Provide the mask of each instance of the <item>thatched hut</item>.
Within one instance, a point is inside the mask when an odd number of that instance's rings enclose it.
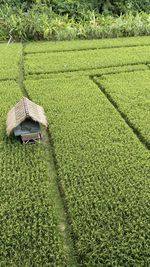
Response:
[[[7,119],[7,127],[6,131],[8,136],[12,133],[16,136],[20,136],[24,144],[25,143],[30,143],[38,141],[40,141],[41,137],[40,123],[46,127],[48,126],[47,120],[43,108],[29,100],[28,98],[24,97],[8,112]]]

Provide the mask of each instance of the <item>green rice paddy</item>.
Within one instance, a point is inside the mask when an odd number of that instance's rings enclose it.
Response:
[[[2,246],[0,260],[2,266],[25,267],[37,266],[68,267],[129,267],[137,266],[144,267],[150,265],[150,133],[150,37],[136,37],[107,40],[56,42],[36,42],[24,44],[0,45],[0,54],[2,59],[0,63],[0,141],[0,162],[1,198],[1,238]],[[8,138],[5,133],[5,124],[7,112],[24,94],[34,102],[43,106],[50,126],[47,131],[43,130],[45,137],[42,143],[30,146],[24,146],[12,137]]]

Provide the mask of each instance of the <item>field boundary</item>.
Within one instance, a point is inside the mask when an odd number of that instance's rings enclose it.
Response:
[[[101,47],[95,48],[97,47],[91,48],[93,47],[89,48],[74,49],[62,50],[64,49],[60,50],[50,50],[44,51],[32,52],[28,51],[27,53],[25,50],[25,58],[29,53],[29,55],[34,54],[32,55],[37,54],[44,54],[48,53],[46,54],[55,53],[62,53],[71,52],[86,51],[94,50],[111,49],[129,47],[127,48],[133,47],[137,47],[150,46],[150,44],[145,44],[143,45],[119,45],[107,47],[108,46]]]
[[[96,77],[99,77],[94,75],[92,77],[92,75],[88,77],[98,86],[98,87],[108,100],[117,111],[125,122],[133,132],[140,142],[144,145],[147,150],[150,150],[150,144],[141,133],[133,124],[129,119],[127,115],[123,112],[120,109],[117,103],[113,98],[106,90],[106,89],[101,83],[96,80]],[[106,75],[101,75],[104,76]]]
[[[19,70],[19,77],[18,82],[21,90],[24,96],[28,97],[29,98],[28,92],[26,90],[24,83],[25,72],[24,67],[24,52],[25,46],[26,45],[22,44],[22,52],[20,57]]]
[[[141,133],[132,123],[128,118],[128,117],[125,113],[120,110],[118,105],[114,100],[109,93],[107,93],[105,88],[99,83],[101,82],[96,81],[96,77],[102,77],[106,75],[114,74],[125,73],[140,71],[146,71],[150,70],[150,62],[148,61],[142,61],[137,63],[123,64],[105,66],[100,68],[85,68],[69,70],[40,72],[29,72],[25,73],[25,79],[31,79],[36,80],[36,79],[39,75],[43,76],[38,78],[38,80],[52,79],[59,78],[59,75],[67,74],[71,75],[65,78],[70,78],[77,77],[72,75],[76,73],[79,74],[83,72],[83,75],[87,75],[99,88],[105,96],[114,107],[119,113],[120,115],[126,123],[134,133],[140,142],[144,145],[146,149],[150,150],[150,144],[144,137]],[[38,54],[61,53],[67,52],[74,51],[72,52],[83,51],[97,50],[106,49],[120,48],[127,47],[139,47],[150,46],[149,44],[145,44],[147,45],[129,45],[117,46],[94,48],[90,48],[62,50],[52,50],[48,52],[49,51],[31,52],[25,52],[25,56],[29,54]],[[138,68],[138,64],[140,67],[141,65],[145,66],[145,69],[143,68],[126,70],[121,70],[122,67],[128,67],[137,66]],[[98,71],[96,73],[90,75],[90,71]],[[104,72],[100,73],[98,73],[99,71],[103,70],[104,70]],[[105,70],[106,68],[109,71],[105,73]],[[111,70],[111,69],[116,68],[116,70]],[[51,75],[55,75],[53,76],[51,78]]]
[[[18,79],[16,78],[3,78],[1,79],[0,77],[0,82],[9,81],[16,81],[16,83]]]
[[[70,74],[74,72],[92,71],[93,70],[101,70],[109,68],[116,68],[128,66],[134,66],[143,65],[148,66],[148,64],[150,64],[149,60],[148,62],[139,62],[138,64],[136,63],[130,64],[132,63],[128,64],[114,65],[107,66],[107,67],[105,66],[101,68],[94,68],[78,69],[70,70],[62,71],[58,71],[42,72],[37,72],[29,73],[31,72],[25,73],[25,78],[28,74],[28,76],[39,75],[57,74],[59,74],[70,73]]]
[[[84,71],[83,73],[79,71],[78,73],[82,76],[83,75],[89,77],[101,77],[113,74],[126,73],[141,71],[141,72],[145,71],[149,71],[150,70],[150,66],[149,68],[148,65],[144,64],[139,64],[134,66],[142,65],[146,67],[144,70],[144,68],[140,68],[123,70],[113,70],[105,73],[99,73],[89,74],[89,71]],[[51,74],[49,73],[45,74],[41,74],[40,73],[41,77],[38,76],[38,74],[29,75],[25,76],[25,80],[39,80],[56,79],[61,79],[62,77],[61,75],[65,74],[61,72],[57,74]],[[77,76],[74,74],[78,72],[67,72],[67,74],[71,74],[65,77],[67,79],[72,79],[80,76]],[[127,66],[132,67],[132,65],[125,65]],[[96,69],[100,71],[102,70],[100,69]],[[113,67],[116,68],[118,67]],[[118,68],[120,68],[119,66]]]
[[[120,110],[118,105],[114,100],[112,97],[100,83],[101,82],[96,81],[96,77],[102,77],[106,75],[106,76],[112,74],[126,73],[140,71],[146,71],[150,70],[150,62],[140,62],[137,64],[138,63],[128,64],[124,64],[112,66],[113,65],[109,66],[100,68],[90,68],[74,70],[64,71],[45,72],[45,73],[40,72],[32,73],[28,73],[28,74],[24,76],[32,79],[32,75],[34,78],[33,80],[36,80],[35,76],[42,75],[42,80],[46,79],[50,79],[52,77],[45,77],[43,76],[50,75],[56,75],[56,77],[53,77],[53,79],[57,78],[57,75],[59,76],[61,74],[70,74],[70,77],[66,77],[72,79],[73,78],[73,74],[76,73],[85,72],[85,75],[89,70],[89,72],[94,70],[101,71],[104,69],[114,68],[129,67],[141,65],[145,66],[148,69],[145,69],[145,70],[141,68],[137,69],[125,70],[119,70],[113,71],[113,70],[107,73],[87,74],[87,75],[99,88],[103,93],[105,96],[114,107],[119,113],[126,123],[131,129],[134,133],[140,142],[144,145],[146,149],[150,150],[150,144],[144,137],[141,133],[132,123],[128,118],[128,117],[125,113]],[[78,51],[80,50],[75,50]]]
[[[140,72],[145,71],[149,71],[148,67],[147,69],[141,69],[143,68],[139,69],[135,69],[127,70],[122,70],[118,71],[118,70],[106,73],[99,74],[89,75],[89,77],[101,77],[113,74],[116,75],[114,74],[125,73],[135,72],[140,71],[138,72],[142,71]],[[133,66],[131,65],[125,65],[128,66]],[[137,64],[137,66],[139,65],[141,64]],[[144,67],[144,64],[143,65]],[[146,67],[146,64],[145,65]]]

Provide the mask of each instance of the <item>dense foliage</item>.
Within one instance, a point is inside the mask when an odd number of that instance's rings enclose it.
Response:
[[[55,12],[62,15],[67,14],[69,14],[69,16],[74,16],[78,15],[82,13],[84,9],[95,9],[100,13],[118,14],[125,13],[130,10],[137,11],[146,11],[146,12],[150,11],[150,9],[149,0],[120,0],[68,0],[10,0],[4,1],[6,0],[1,0],[1,4],[5,4],[5,3],[9,4],[13,6],[19,5],[23,5],[24,7],[29,8],[35,4],[43,4],[47,6],[52,8]]]
[[[149,0],[139,1],[121,1],[83,1],[65,0],[58,1],[54,0],[50,1],[43,0],[29,1],[17,1],[9,0],[2,3],[0,10],[0,41],[7,40],[12,37],[14,41],[21,40],[65,40],[80,39],[103,38],[109,38],[121,36],[125,36],[150,35],[150,17],[149,13],[150,9]],[[136,12],[140,10],[140,13]]]
[[[102,41],[93,41],[49,43],[30,43],[25,46],[25,60],[26,88],[31,98],[38,103],[44,106],[48,118],[53,141],[61,188],[64,193],[64,198],[72,227],[73,236],[81,265],[85,267],[114,266],[139,266],[144,267],[148,265],[150,261],[149,247],[150,243],[149,234],[150,172],[150,163],[149,152],[144,146],[139,138],[132,130],[96,84],[95,80],[103,85],[122,111],[127,115],[132,123],[143,131],[143,135],[148,138],[147,120],[150,114],[148,95],[149,90],[148,86],[150,80],[148,63],[150,63],[149,52],[150,37]],[[135,110],[131,109],[134,104]],[[97,79],[96,75],[101,77]]]
[[[119,14],[118,15],[122,13],[126,13],[127,11],[131,11],[131,10],[136,12],[139,11],[144,11],[149,12],[150,10],[149,0],[108,0],[102,1],[104,0],[98,0],[99,13],[100,12],[115,14]]]

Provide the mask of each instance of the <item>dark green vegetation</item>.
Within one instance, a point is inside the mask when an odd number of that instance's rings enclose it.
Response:
[[[31,0],[33,1],[25,0],[6,0],[8,1],[1,0],[0,9],[0,41],[13,40],[17,41],[24,40],[63,40],[103,38],[110,38],[126,36],[150,35],[150,7],[149,0],[134,0],[130,1],[122,0],[121,1],[117,0],[86,0],[82,1],[68,0]]]
[[[58,178],[58,184],[66,212],[74,244],[70,257],[77,254],[78,264],[73,260],[75,266],[90,267],[98,267],[102,266],[111,267],[130,267],[137,266],[144,267],[150,265],[150,229],[150,151],[145,142],[149,142],[149,130],[148,119],[150,115],[149,102],[150,66],[150,37],[132,38],[103,41],[82,41],[51,43],[29,43],[24,47],[23,56],[25,79],[24,83],[26,91],[31,100],[44,107],[49,123],[49,131],[53,145],[54,154]],[[17,84],[13,81],[0,81],[2,102],[1,111],[2,130],[1,161],[0,170],[3,183],[2,190],[2,227],[3,244],[2,257],[4,266],[17,266],[21,263],[25,266],[73,266],[68,260],[66,241],[70,236],[68,231],[65,238],[60,229],[61,222],[56,191],[49,172],[49,159],[45,152],[51,148],[44,144],[24,147],[14,140],[4,137],[6,112],[22,94]]]
[[[84,10],[88,9],[93,10],[91,9],[96,9],[96,11],[100,13],[118,14],[124,13],[130,10],[135,11],[143,11],[147,12],[150,11],[149,0],[118,0],[65,0],[10,0],[4,1],[6,0],[1,0],[1,4],[5,4],[6,3],[15,7],[17,6],[15,5],[21,6],[22,4],[24,8],[29,8],[36,4],[46,5],[47,7],[51,7],[53,11],[57,13],[62,15],[69,14],[69,16],[81,16]]]

